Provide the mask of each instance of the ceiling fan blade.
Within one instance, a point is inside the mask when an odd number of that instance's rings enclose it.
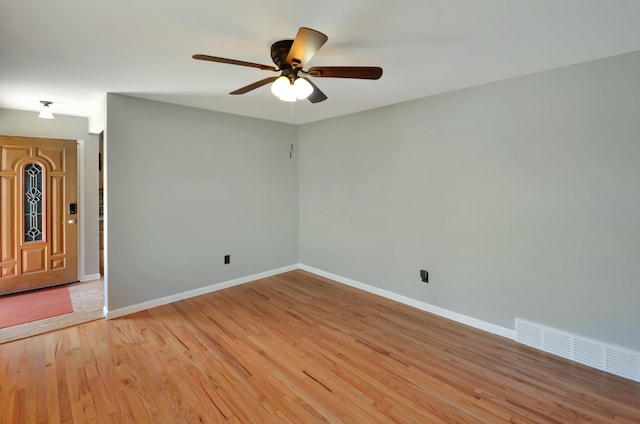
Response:
[[[274,77],[269,77],[253,83],[238,89],[229,93],[229,94],[234,95],[244,94],[248,92],[270,83],[274,81],[279,77],[277,76],[272,76]]]
[[[274,67],[269,65],[265,65],[256,63],[237,60],[219,57],[206,55],[202,54],[196,54],[192,56],[193,59],[223,63],[251,67],[258,68],[258,69],[274,71],[274,72],[279,71]]]
[[[304,27],[300,27],[287,56],[286,62],[294,68],[303,68],[307,63],[327,41],[328,37],[324,34],[318,31]]]
[[[301,77],[304,79],[313,87],[313,92],[306,98],[312,103],[316,103],[321,102],[327,99],[327,96],[311,81],[307,78]]]
[[[379,67],[361,67],[347,66],[343,67],[339,66],[334,67],[328,66],[330,67],[319,66],[321,67],[312,67],[306,72],[310,75],[314,77],[350,78],[357,79],[368,79],[377,80],[382,76],[383,70]]]

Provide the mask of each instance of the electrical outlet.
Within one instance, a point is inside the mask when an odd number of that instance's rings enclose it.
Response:
[[[428,283],[429,281],[429,276],[428,271],[424,270],[420,270],[420,277],[422,281],[423,282]]]
[[[225,255],[224,258],[224,264],[230,264],[230,255]]]

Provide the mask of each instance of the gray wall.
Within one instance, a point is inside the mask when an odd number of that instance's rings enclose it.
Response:
[[[298,263],[298,161],[289,156],[291,144],[297,145],[297,128],[290,125],[110,94],[107,98],[107,128],[105,134],[106,168],[106,224],[108,309],[112,310],[214,284]],[[224,254],[231,254],[231,264],[223,265]]]
[[[85,206],[85,217],[84,264],[80,264],[80,277],[94,275],[99,273],[99,243],[98,220],[98,159],[99,135],[88,134],[88,123],[86,118],[60,115],[56,114],[53,120],[38,119],[37,112],[32,112],[0,109],[0,134],[31,137],[41,137],[84,140],[84,151],[85,177],[83,183]]]
[[[516,316],[584,336],[640,350],[640,52],[592,62],[302,126],[299,130],[300,160],[300,259],[302,263],[511,329]],[[418,278],[421,267],[430,270],[431,284],[422,284]]]

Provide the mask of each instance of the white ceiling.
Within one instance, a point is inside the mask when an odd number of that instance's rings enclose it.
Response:
[[[0,5],[0,108],[37,111],[40,99],[53,101],[53,113],[89,117],[107,92],[128,95],[290,123],[305,123],[558,67],[640,50],[640,0],[368,0],[280,1],[130,0],[93,1],[81,0],[1,0]],[[192,60],[191,55],[200,53],[272,65],[269,47],[275,41],[293,38],[299,26],[307,26],[328,34],[329,39],[308,66],[383,66],[384,74],[379,81],[318,78],[313,81],[325,92],[329,100],[315,105],[303,100],[293,104],[277,101],[267,86],[237,97],[226,93],[276,73],[251,68]]]

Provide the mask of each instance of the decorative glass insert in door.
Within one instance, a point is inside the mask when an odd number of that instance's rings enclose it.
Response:
[[[25,166],[24,171],[24,232],[25,242],[42,241],[43,235],[43,192],[42,188],[43,182],[43,170],[40,164],[32,163]]]

